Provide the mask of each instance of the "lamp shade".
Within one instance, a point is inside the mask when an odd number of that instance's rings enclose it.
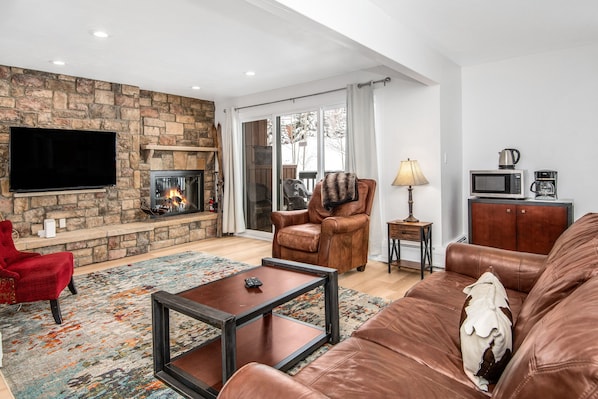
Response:
[[[409,159],[405,161],[401,161],[400,167],[396,177],[392,184],[394,186],[411,186],[424,185],[429,183],[425,176],[423,174],[420,168],[419,164],[417,160],[411,160]]]

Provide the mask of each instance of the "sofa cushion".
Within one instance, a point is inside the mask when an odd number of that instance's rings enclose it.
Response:
[[[454,309],[461,309],[466,296],[462,291],[467,286],[475,282],[477,279],[455,272],[447,271],[434,273],[428,276],[410,289],[404,296],[415,298],[423,299],[435,304],[432,306],[445,306]],[[517,318],[527,294],[527,293],[507,288],[506,291],[514,323]],[[495,273],[502,282],[502,275]]]
[[[315,360],[295,375],[294,379],[319,391],[331,398],[348,399],[381,398],[487,398],[485,394],[471,385],[456,383],[453,378],[440,374],[426,365],[375,343],[357,338],[350,338],[334,346],[324,355]]]
[[[550,257],[551,261],[547,263],[544,271],[540,276],[523,304],[522,308],[514,328],[514,350],[516,351],[531,329],[535,325],[556,305],[587,280],[598,274],[598,238],[594,238],[584,242],[573,249],[559,255],[554,254]]]
[[[318,252],[321,230],[321,224],[307,223],[306,224],[294,225],[285,227],[280,230],[277,235],[277,243],[281,246],[307,252]]]
[[[483,391],[488,391],[488,384],[496,382],[510,358],[512,349],[512,319],[505,289],[497,277],[487,271],[474,283],[466,287],[463,291],[467,295],[461,316],[460,331],[460,343],[465,374]]]
[[[598,326],[598,277],[594,277],[584,283],[552,309],[533,327],[514,355],[495,388],[493,395],[496,399],[553,398],[591,398],[596,397],[598,381],[598,341],[596,337],[596,326]]]
[[[352,336],[375,343],[397,353],[401,354],[414,361],[425,365],[436,372],[456,380],[461,384],[477,389],[473,383],[467,378],[463,371],[463,364],[459,344],[459,323],[461,307],[466,295],[459,291],[458,294],[461,299],[459,307],[442,306],[423,300],[415,298],[402,298],[392,303],[374,317],[365,322]]]

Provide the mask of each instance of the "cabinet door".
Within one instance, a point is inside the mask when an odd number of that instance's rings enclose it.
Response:
[[[568,215],[566,206],[517,205],[517,251],[528,252],[542,254],[548,254],[557,239],[568,226]]]
[[[479,203],[475,202],[471,204],[471,243],[479,245],[489,246],[499,248],[513,250],[517,250],[517,241],[516,204],[505,204]]]

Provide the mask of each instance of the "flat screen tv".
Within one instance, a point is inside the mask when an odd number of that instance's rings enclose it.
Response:
[[[72,130],[19,127],[11,127],[9,143],[9,181],[10,191],[17,192],[34,192],[98,188],[116,185],[116,132]]]

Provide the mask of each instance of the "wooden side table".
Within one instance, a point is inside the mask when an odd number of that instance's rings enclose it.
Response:
[[[420,264],[421,278],[424,279],[424,272],[427,262],[429,266],[430,273],[432,273],[432,222],[405,222],[401,220],[387,221],[388,229],[388,271],[390,274],[392,263],[396,256],[397,267],[401,267],[400,240],[414,241],[420,243]]]

